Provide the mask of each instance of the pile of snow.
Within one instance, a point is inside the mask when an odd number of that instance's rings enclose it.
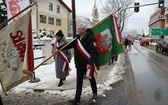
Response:
[[[56,78],[55,71],[55,62],[51,63],[53,64],[43,65],[41,66],[35,70],[35,76],[41,80],[40,82],[35,83],[31,83],[28,81],[27,81],[12,89],[8,92],[8,94],[17,93],[22,93],[33,92],[34,89],[41,89],[46,91],[43,93],[52,94],[56,94],[62,96],[66,98],[70,98],[74,97],[76,88],[76,71],[74,63],[74,58],[72,58],[70,65],[72,69],[69,76],[67,77],[63,86],[59,87],[57,87],[58,83],[59,83],[59,79]],[[100,67],[100,70],[98,70],[99,75],[95,76],[97,83],[98,91],[98,95],[103,95],[104,91],[112,89],[112,88],[110,85],[115,83],[121,80],[123,80],[123,76],[125,69],[125,58],[124,54],[120,54],[118,57],[118,61],[113,63],[115,64],[109,65],[108,64]],[[84,95],[85,96],[89,94],[92,94],[89,82],[87,79],[84,79],[83,91],[82,91]],[[34,50],[35,58],[40,56],[42,54],[41,50]],[[38,59],[40,60],[35,60],[35,66],[42,62],[42,59]]]

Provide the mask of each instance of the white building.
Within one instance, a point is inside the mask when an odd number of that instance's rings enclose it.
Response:
[[[36,6],[35,4],[32,8],[32,29],[35,30],[40,30],[45,28],[46,30],[50,30],[50,31],[55,33],[57,30],[61,29],[67,37],[68,29],[68,23],[69,13],[71,13],[72,12],[70,8],[61,0],[39,0],[39,1]]]

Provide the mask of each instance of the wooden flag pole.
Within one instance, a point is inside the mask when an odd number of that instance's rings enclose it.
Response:
[[[50,56],[38,65],[33,69],[35,70],[46,62],[51,58],[57,54],[59,52],[70,44],[75,40],[76,40],[77,37],[75,37],[72,41],[66,44],[57,51],[51,54],[53,55]]]

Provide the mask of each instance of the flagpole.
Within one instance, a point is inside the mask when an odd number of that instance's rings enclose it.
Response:
[[[2,82],[2,79],[0,75],[0,81],[2,88],[2,89],[5,94],[6,97],[7,95],[7,93]]]
[[[34,2],[22,10],[18,13],[16,14],[12,17],[0,24],[0,29],[7,23],[22,13],[37,3],[38,2]]]
[[[70,44],[75,40],[78,38],[76,36],[72,41],[66,44],[57,51],[51,54],[53,55],[50,56],[38,65],[33,69],[35,70],[46,62],[51,58],[56,55],[56,54],[62,50]]]

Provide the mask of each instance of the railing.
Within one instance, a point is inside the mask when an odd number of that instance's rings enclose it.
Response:
[[[33,44],[33,50],[38,49],[42,49],[42,46],[45,46],[45,44],[41,43],[37,44]],[[34,60],[36,60],[40,59],[45,58],[45,56],[41,56],[41,57],[34,58]]]
[[[150,42],[153,43],[157,43],[160,39],[151,39]]]
[[[33,50],[38,49],[42,50],[42,56],[35,58],[34,59],[34,60],[41,59],[45,60],[45,58],[49,58],[47,57],[51,56],[52,52],[54,48],[54,42],[56,42],[52,39],[48,38],[43,38],[45,39],[39,39],[41,40],[37,39],[33,40]],[[51,64],[53,60],[51,59],[50,59],[45,63],[47,64]],[[67,37],[66,38],[68,41],[69,43],[72,39],[73,41],[73,38]]]
[[[34,58],[34,60],[36,60],[40,59],[45,58],[45,56],[41,56],[41,57]]]
[[[41,46],[44,46],[44,44],[34,44],[33,46],[33,50],[37,49],[41,49]]]

